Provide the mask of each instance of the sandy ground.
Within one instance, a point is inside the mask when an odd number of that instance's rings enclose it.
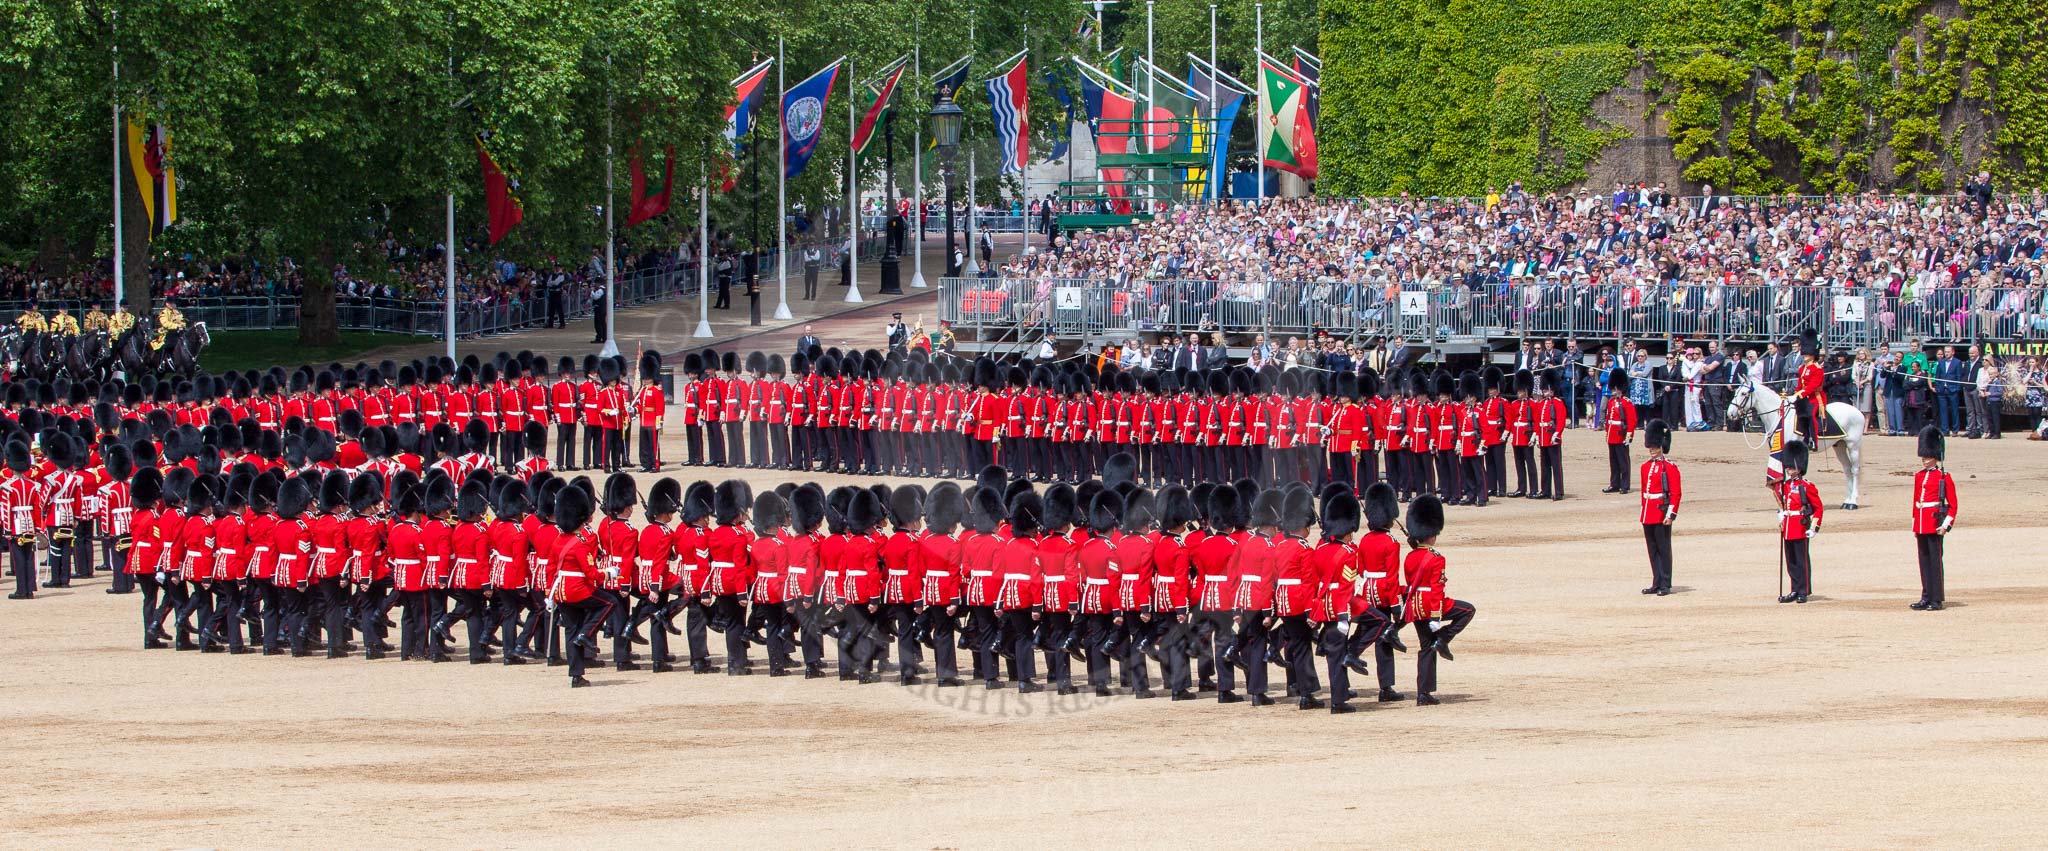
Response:
[[[2048,601],[2042,566],[2043,450],[2021,441],[1951,443],[1965,511],[1950,544],[1950,611],[1909,612],[1918,591],[1905,507],[1913,441],[1876,438],[1869,450],[1863,511],[1833,512],[1815,548],[1817,598],[1806,606],[1778,605],[1773,519],[1758,460],[1734,435],[1678,436],[1689,496],[1677,536],[1677,595],[1640,597],[1648,576],[1633,497],[1600,496],[1605,458],[1594,434],[1576,431],[1567,442],[1573,499],[1453,510],[1444,540],[1453,592],[1480,612],[1442,672],[1444,705],[1370,704],[1353,716],[1245,706],[777,679],[598,671],[595,689],[570,691],[561,669],[224,656],[139,650],[134,598],[102,595],[103,579],[0,611],[0,745],[11,765],[0,804],[0,844],[12,847],[641,847],[743,842],[774,847],[1030,847],[1055,839],[1157,846],[1240,838],[1312,846],[1753,846],[1763,840],[1825,847],[2037,845],[2048,794],[2048,653],[2040,642]],[[1830,459],[1816,473],[1831,502],[1843,489]],[[1398,656],[1402,689],[1412,689],[1412,656]]]

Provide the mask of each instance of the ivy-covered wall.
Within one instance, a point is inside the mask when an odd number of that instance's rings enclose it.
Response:
[[[2038,0],[1322,0],[1320,45],[1326,64],[1321,147],[1325,192],[1476,194],[1517,179],[1539,191],[1584,180],[1588,164],[1637,127],[1661,127],[1691,189],[1705,181],[1724,191],[1953,190],[1971,170],[1989,169],[2008,187],[2048,185],[2048,20]],[[1601,95],[1636,85],[1651,114],[1615,122],[1595,115]]]

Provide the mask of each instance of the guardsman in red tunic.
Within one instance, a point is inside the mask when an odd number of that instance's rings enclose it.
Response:
[[[710,552],[707,539],[713,508],[714,489],[708,482],[693,482],[685,491],[679,514],[679,523],[672,537],[672,556],[679,579],[679,596],[673,604],[686,614],[684,631],[693,674],[705,674],[713,672],[707,645],[707,632],[710,613],[706,591],[710,583]],[[664,620],[672,620],[673,616],[665,611]]]
[[[105,481],[95,494],[93,523],[107,543],[107,567],[114,575],[108,594],[132,593],[135,575],[126,569],[133,545],[132,524],[135,507],[132,501],[130,480],[135,473],[133,456],[127,446],[117,442],[109,446],[103,456]]]
[[[1533,420],[1535,424],[1534,438],[1540,470],[1540,490],[1531,498],[1561,500],[1564,496],[1562,442],[1570,418],[1563,400],[1555,395],[1553,386],[1545,384],[1538,388]]]
[[[963,570],[966,554],[961,525],[967,511],[961,489],[954,482],[940,482],[931,489],[926,501],[926,529],[918,541],[920,552],[915,570],[917,610],[914,638],[933,651],[934,673],[939,687],[960,687],[955,638],[961,609]]]
[[[535,614],[531,592],[534,585],[536,563],[530,530],[538,525],[531,516],[532,503],[528,485],[523,480],[505,481],[496,488],[494,516],[488,528],[488,545],[491,562],[491,585],[494,593],[495,613],[505,665],[523,665],[533,653],[521,642],[520,627],[522,611]]]
[[[1089,684],[1097,697],[1110,697],[1111,651],[1118,643],[1117,610],[1113,608],[1113,595],[1121,573],[1115,546],[1110,537],[1119,527],[1122,501],[1116,493],[1106,490],[1095,495],[1086,509],[1086,536],[1074,550],[1073,563],[1079,583],[1076,614],[1080,621],[1075,628],[1081,639]]]
[[[1001,627],[992,631],[982,648],[992,656],[998,645],[1007,639],[1017,688],[1020,693],[1043,692],[1044,687],[1036,682],[1036,665],[1032,653],[1044,613],[1038,606],[1041,583],[1040,549],[1036,539],[1040,530],[1039,524],[1047,509],[1044,499],[1035,492],[1025,491],[1015,495],[1008,508],[1008,535],[997,534],[1000,547],[993,552],[992,573],[1000,582],[993,604],[1002,619]],[[984,680],[993,688],[997,670],[993,657],[985,660]]]
[[[16,589],[8,599],[22,600],[34,598],[36,582],[34,557],[38,520],[45,498],[45,490],[42,484],[30,477],[33,464],[28,445],[18,440],[10,440],[5,448],[6,476],[0,483],[0,513],[8,524],[7,535],[10,563],[16,582]]]
[[[633,661],[631,647],[636,636],[632,619],[633,597],[642,588],[637,575],[639,535],[627,519],[641,502],[635,481],[628,474],[614,473],[604,481],[601,508],[603,517],[596,526],[597,562],[602,588],[615,596],[616,604],[611,608],[609,629],[613,642],[613,662],[620,671],[637,670],[639,666]]]
[[[1780,596],[1779,603],[1805,603],[1811,593],[1810,539],[1818,534],[1823,520],[1824,510],[1817,487],[1804,477],[1808,460],[1808,449],[1804,442],[1796,439],[1787,442],[1781,452],[1784,477],[1772,486],[1777,497],[1786,571],[1791,578],[1791,592]]]
[[[1191,561],[1192,573],[1198,582],[1196,641],[1208,641],[1210,647],[1197,647],[1197,656],[1201,658],[1201,685],[1206,686],[1213,670],[1218,703],[1236,703],[1244,699],[1234,691],[1234,667],[1222,658],[1234,642],[1235,613],[1233,609],[1236,579],[1232,571],[1240,544],[1249,536],[1245,529],[1250,509],[1232,485],[1217,485],[1208,494],[1208,519],[1210,530],[1199,543],[1192,544]]]
[[[421,546],[428,576],[426,619],[422,622],[428,649],[428,660],[436,662],[448,662],[449,647],[434,633],[432,627],[448,609],[449,591],[454,575],[451,516],[455,507],[457,490],[454,480],[445,476],[430,474],[426,486],[424,510],[426,516],[421,528]]]
[[[1460,376],[1459,385],[1463,404],[1452,408],[1458,425],[1457,438],[1457,451],[1459,466],[1457,504],[1483,507],[1487,504],[1489,495],[1489,478],[1485,468],[1484,413],[1481,401],[1481,381],[1476,373],[1469,371]]]
[[[1608,450],[1609,484],[1603,489],[1603,493],[1630,493],[1630,447],[1637,424],[1637,411],[1628,397],[1629,378],[1626,370],[1616,366],[1606,374],[1607,391],[1606,408],[1601,415]]]
[[[750,593],[751,607],[747,628],[751,639],[764,644],[770,677],[787,676],[796,665],[792,652],[793,620],[789,617],[786,579],[790,536],[787,531],[788,503],[773,491],[764,491],[756,497],[750,510],[751,530],[748,559],[754,574]]]
[[[661,366],[660,356],[654,352],[644,352],[640,359],[639,372],[641,385],[637,393],[633,407],[638,425],[640,464],[640,471],[646,473],[658,472],[663,464],[660,455],[660,438],[667,409],[667,400],[659,382]]]
[[[513,469],[513,474],[522,482],[531,483],[535,475],[551,470],[551,465],[545,453],[546,447],[546,435],[545,428],[541,423],[529,420],[526,425],[522,437],[525,444],[525,455],[517,463]]]
[[[1178,485],[1171,485],[1162,491],[1156,500],[1158,531],[1152,538],[1152,564],[1148,571],[1153,578],[1149,610],[1150,629],[1138,647],[1161,662],[1163,680],[1174,701],[1190,700],[1196,697],[1187,662],[1196,649],[1190,645],[1188,630],[1192,598],[1189,585],[1191,567],[1190,550],[1186,539],[1197,520],[1197,511],[1187,491]]]
[[[1157,695],[1150,689],[1145,640],[1150,637],[1153,602],[1152,594],[1157,582],[1155,556],[1159,535],[1154,513],[1155,501],[1146,493],[1138,491],[1125,503],[1120,525],[1112,536],[1117,570],[1111,588],[1110,602],[1112,634],[1102,652],[1119,660],[1123,670],[1122,679],[1133,689],[1133,697],[1146,700]]]
[[[968,462],[975,471],[997,462],[1008,416],[1008,404],[996,393],[997,369],[994,363],[984,358],[975,362],[975,384],[980,388],[973,401],[971,413],[973,455]]]
[[[350,482],[349,497],[350,519],[346,522],[345,539],[349,552],[351,581],[356,590],[354,604],[366,660],[382,658],[390,648],[383,620],[397,598],[391,592],[393,584],[386,548],[388,520],[382,516],[386,489],[382,475],[364,472]]]
[[[529,414],[527,390],[530,382],[523,378],[523,368],[518,361],[511,361],[506,365],[498,394],[499,419],[497,425],[500,463],[507,468],[517,464],[522,459],[525,442],[524,430]]]
[[[646,524],[639,530],[633,546],[635,584],[633,590],[640,600],[631,616],[631,629],[636,630],[642,621],[654,620],[649,629],[649,652],[652,672],[661,673],[674,671],[668,647],[668,627],[660,615],[671,603],[670,591],[679,585],[672,573],[673,538],[672,525],[681,505],[681,486],[675,479],[663,478],[651,485],[646,501],[645,512]]]
[[[289,636],[291,656],[298,657],[308,656],[309,625],[307,593],[311,585],[310,578],[313,544],[303,515],[312,505],[317,494],[316,480],[308,476],[292,476],[280,485],[275,511],[278,521],[272,530],[271,550],[276,560],[272,581],[279,596],[277,628],[266,628],[266,639],[272,641],[282,636]],[[266,646],[266,656],[276,648]]]
[[[436,621],[434,632],[441,641],[451,641],[450,629],[453,623],[465,621],[468,639],[468,662],[473,665],[489,662],[486,622],[489,608],[485,594],[493,574],[488,527],[484,521],[488,506],[488,479],[475,479],[459,488],[455,508],[455,523],[449,532],[450,553],[453,563],[449,594],[455,602],[454,608]]]
[[[917,486],[898,486],[890,492],[887,509],[892,531],[879,549],[883,578],[877,622],[883,634],[895,634],[901,685],[917,685],[921,657],[916,610],[920,595],[923,548],[924,492]]]
[[[1432,443],[1434,449],[1438,486],[1436,491],[1441,499],[1448,503],[1456,502],[1463,487],[1460,463],[1459,442],[1464,426],[1463,410],[1457,399],[1460,394],[1460,381],[1448,372],[1440,370],[1432,378],[1435,401],[1432,405],[1431,419],[1436,431]]]
[[[788,381],[786,364],[782,355],[774,354],[769,357],[768,379],[762,383],[762,393],[765,398],[766,424],[770,457],[768,463],[773,469],[793,469],[791,449],[791,402],[795,387]]]
[[[1434,463],[1434,453],[1437,434],[1434,405],[1429,400],[1432,380],[1428,374],[1417,369],[1409,373],[1408,396],[1404,403],[1407,410],[1408,475],[1403,479],[1401,497],[1411,500],[1416,494],[1434,491],[1436,484],[1436,473]]]
[[[1919,434],[1918,455],[1922,465],[1913,478],[1912,529],[1915,536],[1922,593],[1920,599],[1908,607],[1917,610],[1941,611],[1945,604],[1944,541],[1958,514],[1959,496],[1954,479],[1942,466],[1945,455],[1945,438],[1937,425],[1927,425]]]
[[[600,423],[603,404],[602,392],[607,382],[600,381],[600,374],[606,362],[593,355],[586,355],[583,364],[583,378],[576,385],[577,407],[573,416],[582,429],[582,468],[602,470],[607,469],[604,455],[605,439]]]
[[[1514,490],[1506,494],[1509,498],[1529,497],[1539,492],[1533,444],[1534,440],[1537,402],[1533,397],[1534,376],[1531,371],[1524,369],[1514,373],[1515,397],[1506,404],[1506,424],[1507,440],[1512,449],[1516,480]]]
[[[308,600],[318,607],[321,618],[321,629],[326,639],[327,658],[340,658],[346,655],[345,648],[351,628],[347,618],[348,590],[343,576],[346,560],[345,516],[348,508],[348,477],[339,470],[331,470],[319,480],[318,515],[306,522],[313,547],[312,560],[309,573],[317,599]]]
[[[827,518],[824,492],[812,483],[795,489],[789,500],[789,529],[785,552],[786,597],[789,601],[789,613],[798,632],[805,679],[814,679],[826,676],[823,666],[822,616],[826,608],[822,601],[824,577],[820,547],[824,537],[819,528]]]
[[[160,595],[164,593],[156,566],[162,548],[156,519],[162,510],[163,474],[153,466],[142,466],[129,479],[129,497],[135,507],[130,515],[129,536],[131,545],[122,569],[135,577],[143,592],[142,603],[143,647],[148,650],[162,648]],[[4,531],[10,551],[16,540],[13,513],[9,504],[15,495],[16,481],[10,461],[5,479],[0,481],[0,515],[9,526]],[[28,573],[28,588],[33,589],[33,571]],[[22,586],[22,575],[17,573],[17,589]],[[149,444],[139,441],[138,446],[146,450]]]
[[[1309,613],[1311,621],[1319,626],[1321,649],[1326,658],[1326,671],[1330,681],[1331,697],[1329,703],[1331,714],[1345,714],[1355,710],[1348,703],[1351,692],[1348,665],[1353,637],[1367,626],[1352,616],[1353,586],[1360,561],[1359,551],[1351,539],[1359,527],[1360,507],[1357,499],[1349,490],[1339,490],[1328,497],[1321,506],[1319,528],[1322,538],[1310,554],[1314,598]],[[1371,490],[1387,489],[1383,483],[1373,483]],[[1385,490],[1391,500],[1392,490]]]
[[[1393,653],[1406,650],[1398,635],[1404,622],[1403,607],[1406,595],[1402,577],[1400,544],[1391,533],[1401,513],[1393,488],[1381,485],[1367,488],[1361,501],[1367,531],[1357,544],[1358,561],[1354,570],[1342,578],[1350,587],[1350,614],[1354,629],[1345,650],[1344,664],[1351,670],[1363,675],[1367,670],[1362,658],[1368,643],[1372,646],[1379,690],[1378,702],[1400,701],[1406,697],[1394,689]]]
[[[713,516],[718,525],[706,535],[706,546],[709,551],[709,586],[704,590],[713,597],[711,628],[724,633],[726,652],[726,674],[730,676],[750,675],[752,671],[748,655],[746,602],[750,596],[755,581],[749,553],[754,536],[747,526],[753,497],[746,483],[737,479],[724,481],[714,489]]]
[[[275,528],[280,521],[275,511],[283,473],[273,469],[257,475],[250,489],[245,522],[250,551],[245,588],[248,612],[259,615],[251,626],[251,643],[261,643],[265,655],[277,655],[283,652],[280,646],[282,613],[279,609],[279,598],[274,581],[276,562],[274,548]]]
[[[861,489],[854,493],[846,515],[845,535],[835,553],[840,577],[836,598],[843,621],[839,638],[840,665],[839,675],[842,680],[858,679],[863,685],[880,681],[876,663],[885,650],[882,633],[876,622],[884,579],[881,552],[884,540],[877,528],[884,518],[885,509],[879,496],[871,490]]]
[[[1273,625],[1273,592],[1279,566],[1280,513],[1284,497],[1279,490],[1262,490],[1254,499],[1249,516],[1249,533],[1238,543],[1227,573],[1232,590],[1230,606],[1234,611],[1235,639],[1218,662],[1219,666],[1240,665],[1244,671],[1247,696],[1253,706],[1269,705],[1274,701],[1266,694],[1269,638]]]
[[[1683,495],[1679,467],[1667,457],[1671,446],[1671,429],[1660,419],[1652,419],[1644,427],[1645,445],[1650,457],[1643,463],[1638,477],[1641,484],[1641,513],[1639,519],[1643,527],[1653,578],[1652,584],[1641,593],[1662,596],[1671,594],[1672,558],[1672,530]]]
[[[577,415],[580,409],[579,391],[581,384],[576,380],[574,363],[567,355],[559,359],[557,371],[549,388],[549,422],[556,434],[555,466],[564,470],[577,470],[576,439]]]
[[[1452,598],[1445,586],[1447,580],[1446,559],[1435,546],[1444,525],[1443,505],[1433,497],[1424,496],[1411,503],[1408,509],[1406,527],[1411,549],[1403,565],[1404,581],[1408,588],[1406,615],[1417,631],[1420,649],[1417,662],[1417,705],[1435,705],[1440,702],[1435,696],[1437,659],[1454,660],[1448,644],[1470,623],[1476,612],[1470,603]]]
[[[1298,701],[1298,710],[1322,709],[1325,704],[1314,696],[1319,687],[1313,665],[1319,640],[1319,628],[1314,616],[1319,592],[1324,587],[1320,570],[1305,536],[1309,527],[1316,524],[1318,515],[1313,496],[1305,488],[1284,491],[1281,499],[1279,529],[1272,561],[1274,568],[1273,613],[1281,633],[1283,660],[1287,670],[1287,680]],[[1342,692],[1333,691],[1333,700],[1340,702],[1346,698]]]
[[[556,611],[565,621],[565,633],[569,637],[568,662],[572,688],[590,685],[583,675],[587,662],[596,652],[596,631],[611,619],[612,610],[618,606],[616,595],[602,587],[601,568],[598,561],[596,536],[586,526],[593,513],[591,496],[578,487],[563,487],[556,497],[555,522],[559,535],[554,561],[555,568],[549,596]]]
[[[1501,394],[1505,376],[1498,367],[1488,366],[1482,373],[1486,397],[1481,404],[1481,428],[1485,449],[1485,464],[1488,476],[1487,488],[1490,496],[1497,498],[1507,496],[1506,479],[1506,427],[1508,419],[1509,402]]]

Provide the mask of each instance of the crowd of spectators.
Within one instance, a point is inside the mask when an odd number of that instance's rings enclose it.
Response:
[[[995,274],[1016,296],[1006,301],[1028,321],[1048,310],[1052,288],[1082,278],[1137,299],[1141,327],[1215,327],[1235,334],[1268,327],[1376,328],[1388,318],[1398,293],[1428,292],[1433,320],[1461,327],[1571,328],[1587,336],[1657,335],[1792,336],[1799,326],[1826,317],[1824,295],[1848,292],[1875,296],[1873,321],[1904,334],[1956,339],[2048,335],[2040,195],[1903,196],[1874,193],[1819,197],[1676,197],[1660,185],[1617,186],[1613,193],[1530,194],[1515,186],[1483,198],[1270,199],[1263,204],[1168,204],[1152,220],[1105,231],[1056,235],[1045,250],[1028,250],[1002,263]]]

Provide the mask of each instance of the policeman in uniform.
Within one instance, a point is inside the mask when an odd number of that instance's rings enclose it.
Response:
[[[40,333],[45,333],[49,331],[49,325],[47,320],[40,312],[36,301],[31,298],[26,309],[18,316],[17,324],[23,333],[35,332]]]
[[[1944,541],[1957,516],[1958,496],[1954,478],[1941,466],[1945,453],[1945,440],[1938,426],[1928,424],[1920,432],[1918,453],[1922,466],[1914,478],[1911,515],[1917,550],[1922,591],[1920,599],[1908,607],[1915,610],[1938,611],[1944,609]]]

